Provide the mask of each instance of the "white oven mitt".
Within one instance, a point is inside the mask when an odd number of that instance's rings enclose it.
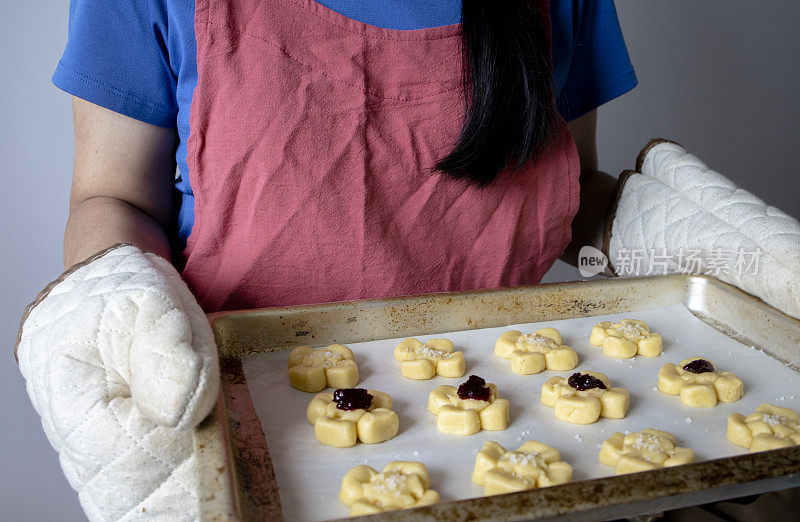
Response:
[[[117,245],[70,269],[43,291],[24,313],[18,338],[17,357],[32,402],[40,415],[46,435],[58,454],[63,471],[73,488],[77,490],[83,508],[91,521],[142,520],[187,521],[199,519],[192,430],[210,411],[218,394],[218,365],[215,341],[205,315],[175,269],[166,260],[128,245]]]
[[[664,272],[706,273],[749,292],[789,315],[800,318],[800,222],[737,186],[719,173],[712,171],[702,162],[678,144],[664,140],[653,140],[642,151],[637,162],[637,172],[627,171],[621,175],[607,221],[604,242],[604,250],[617,275],[659,275]]]

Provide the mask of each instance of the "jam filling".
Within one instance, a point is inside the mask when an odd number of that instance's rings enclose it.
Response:
[[[485,387],[486,383],[484,379],[475,375],[471,375],[468,380],[459,386],[457,392],[458,397],[463,400],[470,399],[476,400],[489,401],[491,397],[491,388]]]
[[[580,372],[576,372],[568,378],[568,385],[579,391],[584,391],[595,388],[602,389],[607,389],[605,384],[599,379],[587,374],[581,374]]]
[[[366,389],[356,388],[351,388],[349,389],[338,389],[334,391],[333,399],[337,406],[337,409],[348,411],[359,409],[368,409],[371,405],[373,397]]]
[[[703,359],[697,359],[690,362],[683,366],[684,370],[692,373],[699,374],[709,372],[713,372],[714,368],[712,364],[708,361]]]

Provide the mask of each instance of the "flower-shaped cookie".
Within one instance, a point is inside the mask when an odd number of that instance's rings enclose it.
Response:
[[[630,319],[624,319],[617,323],[613,323],[606,321],[598,323],[593,327],[590,338],[590,344],[597,346],[601,346],[605,355],[621,359],[633,358],[637,354],[648,357],[658,357],[662,352],[662,339],[660,334],[650,332],[647,324],[642,321]]]
[[[689,463],[694,460],[694,452],[690,449],[676,446],[676,438],[668,432],[652,429],[645,429],[640,432],[636,432],[625,435],[621,433],[615,433],[602,444],[599,457],[601,463],[615,468],[617,475],[674,466]]]
[[[727,426],[727,438],[733,443],[750,449],[751,452],[763,451],[796,445],[800,444],[800,415],[791,409],[767,404],[763,404],[756,409],[754,413],[746,417],[738,413],[733,413],[728,417]]]
[[[430,488],[430,477],[424,464],[417,462],[395,461],[389,463],[381,473],[366,465],[360,465],[347,472],[343,478],[339,496],[340,500],[350,508],[350,515],[355,516],[371,514],[394,510],[410,508],[439,503],[439,494]]]
[[[602,373],[589,371],[583,371],[572,374],[569,378],[559,377],[552,377],[543,384],[541,392],[541,403],[554,408],[556,417],[562,420],[576,424],[592,424],[601,417],[617,419],[625,418],[629,407],[630,397],[628,390],[618,387],[611,387],[608,377]]]
[[[560,334],[555,328],[543,328],[532,334],[523,334],[515,329],[504,333],[496,342],[494,353],[501,358],[510,359],[511,369],[514,373],[525,375],[537,374],[546,369],[553,371],[567,371],[573,369],[577,365],[578,359],[577,354],[571,347],[564,345]]]
[[[572,467],[561,460],[558,450],[538,441],[529,441],[513,451],[509,451],[494,441],[488,441],[477,454],[472,480],[476,484],[483,487],[486,495],[498,494],[550,486],[570,482],[572,477]]]
[[[398,344],[394,351],[395,359],[401,363],[401,372],[404,377],[417,380],[428,380],[437,375],[454,378],[463,376],[466,368],[463,352],[455,351],[452,341],[445,339],[433,339],[424,344],[415,338],[407,338]]]
[[[658,372],[658,388],[661,392],[671,395],[680,395],[681,402],[686,405],[694,407],[713,407],[719,402],[734,402],[743,397],[743,383],[735,374],[728,372],[717,372],[711,362],[706,359],[698,357],[684,359],[678,366],[667,362]]]
[[[359,382],[359,375],[352,351],[344,345],[334,344],[324,348],[316,349],[305,346],[297,347],[290,352],[288,363],[288,371],[291,386],[304,392],[318,392],[329,386],[337,388],[351,388]]]
[[[509,422],[509,400],[499,398],[496,385],[492,383],[486,384],[485,380],[473,375],[457,389],[453,386],[443,385],[436,388],[429,394],[428,410],[437,416],[437,428],[444,433],[462,435],[470,435],[482,430],[499,431],[507,429]]]
[[[388,394],[371,390],[356,388],[338,389],[333,393],[321,393],[315,396],[307,407],[307,420],[314,426],[316,438],[324,444],[336,447],[350,447],[355,445],[358,440],[365,443],[379,443],[393,438],[399,430],[399,420],[397,414],[391,410],[392,400]]]

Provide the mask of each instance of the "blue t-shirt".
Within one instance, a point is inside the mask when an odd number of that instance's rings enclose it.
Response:
[[[187,162],[190,105],[197,82],[196,46],[194,30],[194,0],[70,0],[69,39],[53,77],[55,85],[73,95],[122,114],[154,125],[177,128],[179,140],[175,155],[179,173],[175,183],[177,207],[173,230],[169,233],[178,249],[190,234],[194,220],[193,198]],[[568,122],[633,89],[637,82],[621,32],[613,0],[550,0],[554,84],[557,108]],[[403,30],[450,25],[460,22],[461,0],[318,0],[321,4],[350,18],[375,26]]]

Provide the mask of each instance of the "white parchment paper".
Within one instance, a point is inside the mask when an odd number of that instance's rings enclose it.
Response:
[[[511,450],[528,440],[537,440],[556,447],[574,470],[574,481],[613,475],[613,470],[597,462],[601,442],[617,431],[638,431],[645,428],[665,429],[677,436],[679,445],[694,449],[698,461],[746,453],[725,438],[726,418],[731,412],[750,413],[760,404],[765,402],[800,410],[800,373],[757,350],[733,340],[697,319],[682,304],[628,313],[484,329],[418,337],[422,342],[432,338],[450,338],[467,358],[467,375],[459,380],[437,377],[428,381],[415,381],[403,378],[392,351],[400,339],[348,344],[355,354],[362,380],[358,386],[390,393],[400,420],[400,433],[392,440],[376,445],[359,444],[345,449],[326,447],[315,439],[313,427],[306,420],[306,407],[314,395],[289,387],[287,369],[288,351],[245,357],[243,367],[255,409],[264,429],[277,479],[286,520],[316,520],[348,516],[348,509],[337,499],[341,478],[352,467],[364,463],[380,471],[391,460],[421,461],[426,465],[443,502],[482,496],[482,489],[470,481],[476,453],[486,441],[493,440]],[[528,333],[545,326],[557,327],[566,342],[579,353],[578,369],[597,370],[609,376],[613,386],[623,386],[631,391],[631,408],[625,420],[601,419],[593,425],[579,426],[560,421],[539,399],[542,383],[553,375],[569,375],[573,372],[545,372],[527,377],[511,373],[508,362],[493,355],[496,338],[511,328]],[[497,384],[500,396],[511,400],[511,425],[503,432],[481,432],[471,436],[446,435],[436,430],[435,417],[426,410],[428,393],[443,383],[457,386],[473,373]],[[657,371],[666,362],[676,363],[691,356],[703,356],[712,361],[718,370],[735,372],[745,383],[745,396],[740,401],[707,409],[692,408],[656,390]],[[663,334],[664,352],[660,357],[620,360],[608,357],[587,341],[593,324],[603,320],[617,321],[626,317],[646,321],[652,331]]]

